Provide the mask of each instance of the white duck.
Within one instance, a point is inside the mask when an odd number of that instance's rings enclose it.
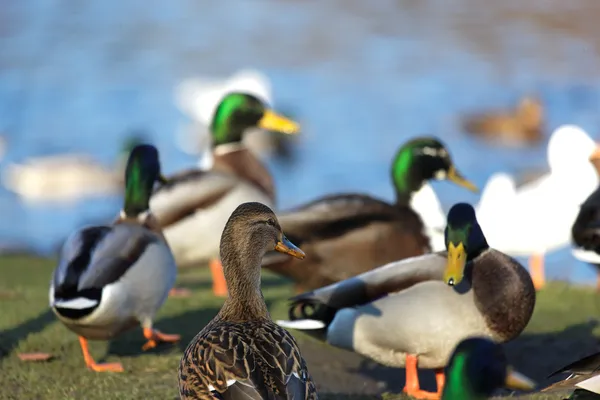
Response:
[[[180,110],[193,119],[195,123],[185,127],[179,133],[177,138],[180,149],[188,154],[201,154],[199,167],[206,170],[212,166],[212,156],[208,126],[217,107],[226,94],[234,92],[240,92],[252,95],[268,105],[273,106],[273,97],[271,84],[267,76],[259,71],[251,69],[244,69],[225,79],[211,78],[191,78],[182,81],[175,89],[175,97],[176,103]],[[257,128],[248,131],[243,140],[245,145],[256,154],[285,153],[286,149],[287,138],[280,134],[267,131]]]
[[[589,161],[597,146],[581,127],[573,125],[563,125],[554,131],[549,141],[547,153],[550,172],[537,180],[517,188],[512,178],[504,174],[498,174],[491,177],[483,191],[477,210],[477,217],[491,246],[512,256],[530,256],[530,270],[536,288],[541,288],[544,284],[544,271],[543,258],[545,253],[569,245],[571,237],[571,227],[578,213],[581,205],[598,184],[598,177],[594,167]]]
[[[63,247],[57,268],[53,274],[49,296],[50,306],[62,323],[78,335],[86,366],[95,371],[108,371],[119,372],[123,370],[121,364],[97,364],[89,353],[87,340],[107,340],[138,325],[142,326],[144,335],[148,342],[143,346],[144,350],[155,347],[159,341],[172,342],[179,340],[179,335],[165,334],[153,329],[154,315],[166,299],[169,291],[174,286],[177,269],[174,258],[157,222],[149,210],[149,200],[154,183],[162,180],[156,147],[141,144],[133,149],[127,164],[125,176],[125,201],[120,216],[112,225],[87,227],[76,231],[68,238]]]

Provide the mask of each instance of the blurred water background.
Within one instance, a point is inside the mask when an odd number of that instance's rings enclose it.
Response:
[[[560,124],[574,122],[598,140],[600,77],[600,3],[590,0],[543,0],[488,2],[469,0],[424,0],[420,1],[304,0],[176,0],[168,1],[114,0],[79,2],[64,0],[0,1],[0,131],[9,147],[0,167],[31,157],[66,152],[88,152],[110,167],[125,136],[132,129],[144,129],[160,150],[165,173],[192,166],[198,160],[177,148],[174,137],[189,121],[174,105],[174,88],[182,79],[199,75],[227,76],[242,68],[258,68],[272,80],[276,108],[287,112],[303,124],[294,165],[267,160],[278,185],[279,208],[289,207],[330,192],[359,190],[392,200],[393,192],[389,176],[390,161],[399,145],[415,135],[434,134],[447,143],[458,167],[481,188],[494,171],[515,173],[546,168],[546,143],[530,149],[497,148],[464,135],[458,122],[461,115],[488,109],[509,109],[525,94],[539,95],[545,107],[547,135]],[[0,188],[0,242],[3,248],[28,247],[44,254],[52,253],[73,228],[112,219],[120,206],[120,197],[90,199],[66,205],[31,205],[22,203],[14,194]],[[590,267],[574,260],[567,248],[547,256],[548,277],[592,282],[596,275]],[[458,200],[476,203],[479,197],[447,183],[433,183],[445,210]]]

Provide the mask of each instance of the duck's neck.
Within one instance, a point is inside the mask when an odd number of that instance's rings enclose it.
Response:
[[[262,252],[256,252],[256,248],[251,248],[251,241],[236,243],[239,246],[234,249],[221,249],[223,270],[229,293],[227,298],[220,312],[221,317],[231,320],[251,320],[270,317],[260,286],[261,278],[261,263],[263,255]]]
[[[411,152],[407,150],[403,150],[398,155],[394,161],[391,172],[392,180],[396,193],[396,204],[403,206],[409,206],[413,194],[419,190],[428,179],[420,172],[424,169],[419,164],[419,160],[414,158]]]

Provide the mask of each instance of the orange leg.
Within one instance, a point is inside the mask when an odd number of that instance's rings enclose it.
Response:
[[[536,253],[530,257],[529,262],[530,272],[533,283],[536,290],[542,289],[545,285],[544,260],[544,254]]]
[[[172,343],[176,342],[180,340],[180,335],[176,334],[165,334],[151,328],[143,328],[143,332],[144,336],[148,341],[142,346],[142,350],[146,351],[155,347],[156,347],[159,342],[167,342]]]
[[[227,289],[227,285],[225,279],[221,262],[217,258],[210,261],[209,266],[211,270],[212,277],[213,283],[213,292],[215,296],[220,297],[227,297],[228,293]]]
[[[417,363],[417,356],[413,355],[406,355],[406,363],[405,367],[406,371],[406,382],[405,387],[403,391],[408,395],[418,399],[426,399],[439,400],[439,394],[425,391],[421,391],[418,378]],[[438,378],[436,373],[436,380]]]
[[[123,372],[123,366],[119,363],[113,363],[97,364],[93,359],[89,353],[88,345],[87,340],[83,337],[79,336],[79,339],[83,354],[84,359],[87,367],[92,370],[98,372],[110,371],[113,372]]]
[[[437,395],[441,398],[445,383],[445,376],[443,368],[435,371],[435,375],[437,387]]]
[[[169,292],[169,297],[190,297],[192,292],[188,289],[184,288],[180,288],[174,287]]]

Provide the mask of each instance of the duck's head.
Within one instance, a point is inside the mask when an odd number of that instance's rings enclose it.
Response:
[[[211,123],[211,130],[213,138],[213,142],[214,146],[231,143],[238,143],[242,141],[242,136],[247,129],[256,127],[267,130],[279,132],[286,134],[295,134],[300,131],[300,127],[297,123],[279,115],[269,108],[258,98],[249,94],[243,93],[236,92],[225,95],[215,110]]]
[[[285,236],[273,211],[264,204],[256,202],[248,202],[238,206],[231,215],[224,229],[221,240],[221,256],[224,261],[232,256],[235,248],[247,254],[253,251],[257,253],[257,256],[261,257],[268,251],[275,250],[292,256],[301,259],[305,257],[305,253],[288,240]]]
[[[525,376],[517,372],[508,365],[505,353],[500,345],[486,338],[473,337],[462,341],[455,349],[446,368],[446,381],[442,396],[442,400],[452,400],[459,399],[463,400],[488,399],[496,389],[503,387],[511,389],[528,391],[535,389],[535,383]]]
[[[447,217],[447,225],[445,229],[445,243],[448,254],[446,269],[444,273],[444,282],[451,286],[458,285],[462,280],[464,276],[464,270],[467,263],[475,258],[485,250],[489,248],[486,239],[476,218],[475,211],[471,205],[466,203],[457,203],[449,211]]]
[[[596,149],[596,143],[588,135],[585,130],[575,125],[562,125],[551,134],[547,149],[547,158],[551,171],[558,176],[563,176],[567,179],[571,179],[575,174],[583,169],[589,169],[589,159],[593,154]]]
[[[517,111],[517,116],[523,125],[528,129],[537,129],[541,126],[543,122],[544,114],[542,103],[538,99],[534,97],[526,96],[521,99]]]
[[[149,201],[155,182],[165,183],[166,179],[162,176],[161,171],[158,151],[154,146],[146,144],[142,144],[134,147],[129,155],[125,170],[125,198],[123,211],[126,217],[130,217],[134,218],[149,209]]]
[[[433,137],[419,137],[406,143],[400,148],[395,157],[392,166],[392,178],[398,194],[404,196],[408,196],[412,193],[418,191],[425,182],[432,179],[441,180],[448,180],[458,185],[466,188],[477,193],[478,188],[458,171],[451,158],[447,149],[441,141]]]

